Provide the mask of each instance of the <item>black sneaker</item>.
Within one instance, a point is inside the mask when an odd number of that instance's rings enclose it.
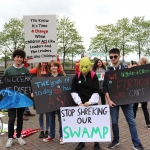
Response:
[[[109,149],[114,148],[120,144],[119,141],[113,140],[108,146]]]
[[[39,137],[40,138],[44,138],[44,131],[41,131]]]
[[[95,142],[94,145],[95,150],[102,150],[99,144],[100,143]]]
[[[150,125],[147,125],[147,127],[150,131]]]
[[[84,142],[80,142],[76,148],[75,150],[80,150],[85,147],[85,143]]]
[[[144,149],[141,143],[137,146],[133,146],[133,149],[136,150],[144,150]]]
[[[48,131],[45,131],[45,133],[44,137],[47,138],[49,134]]]

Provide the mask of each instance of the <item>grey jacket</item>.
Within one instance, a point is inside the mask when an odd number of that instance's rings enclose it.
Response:
[[[106,70],[102,68],[99,70],[100,69],[96,69],[95,73],[96,73],[99,80],[99,89],[102,89],[103,87],[104,76],[106,71]]]

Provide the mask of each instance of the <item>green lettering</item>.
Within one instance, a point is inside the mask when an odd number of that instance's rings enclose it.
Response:
[[[68,132],[66,131],[68,127],[69,126],[67,126],[63,128],[63,130],[66,135],[66,136],[63,137],[66,139],[68,139],[70,136]]]
[[[88,132],[86,126],[83,131],[82,138],[84,137],[84,134],[87,134],[88,138],[90,138],[90,136]]]
[[[101,139],[102,139],[101,132],[100,134],[100,130],[97,126],[96,130],[94,127],[92,127],[91,138],[93,138],[93,135],[98,133]]]
[[[76,135],[79,139],[80,135],[80,131],[81,130],[80,126],[78,132],[74,131],[73,133],[71,128],[69,128],[70,130],[71,137],[73,138],[76,133]]]
[[[103,139],[105,139],[105,136],[108,132],[108,127],[104,126],[103,129]]]

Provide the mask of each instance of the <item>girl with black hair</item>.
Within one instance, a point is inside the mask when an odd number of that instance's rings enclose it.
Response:
[[[99,94],[101,98],[101,104],[104,105],[106,104],[105,95],[103,92],[103,85],[104,75],[106,71],[106,69],[102,61],[103,60],[97,59],[94,64],[93,66],[93,70],[97,75],[99,82]]]

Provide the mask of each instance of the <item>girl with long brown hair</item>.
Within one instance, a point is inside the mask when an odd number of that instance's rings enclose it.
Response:
[[[34,68],[30,70],[30,74],[34,74],[39,77],[41,76],[44,77],[49,76],[50,72],[49,74],[49,70],[48,63],[46,62],[42,62],[38,63],[37,67]],[[48,134],[49,124],[49,113],[45,113],[46,117],[46,129],[44,134],[44,121],[43,119],[44,113],[40,113],[42,114],[39,114],[39,123],[41,132],[40,133],[39,138],[45,138],[43,137],[47,138],[49,133]]]

